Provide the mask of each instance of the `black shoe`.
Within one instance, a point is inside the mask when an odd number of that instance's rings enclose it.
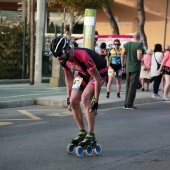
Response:
[[[120,92],[117,93],[117,98],[120,98]]]
[[[109,98],[110,96],[110,92],[107,92],[106,98]]]
[[[144,87],[143,89],[142,87],[142,91],[145,91]]]

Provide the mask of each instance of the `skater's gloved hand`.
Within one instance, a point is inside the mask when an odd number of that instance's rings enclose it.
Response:
[[[88,111],[90,112],[94,111],[95,113],[96,114],[97,114],[98,102],[98,100],[94,98],[92,100],[91,106],[92,105],[91,109]]]
[[[68,96],[67,100],[67,104],[69,107],[70,103],[70,98]]]

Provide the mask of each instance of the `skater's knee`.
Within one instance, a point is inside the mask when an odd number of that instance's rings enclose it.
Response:
[[[76,99],[74,99],[70,101],[70,103],[72,107],[73,108],[80,104],[80,100]]]
[[[87,106],[85,105],[89,104],[89,100],[87,96],[82,96],[81,99],[83,106]]]

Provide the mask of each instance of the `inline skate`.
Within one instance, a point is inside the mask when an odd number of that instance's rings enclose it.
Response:
[[[93,150],[97,155],[101,154],[102,150],[101,145],[97,144],[97,141],[94,134],[90,133],[87,133],[86,137],[80,142],[79,143],[75,150],[76,155],[80,157],[83,156],[84,152],[85,152],[86,155],[91,155],[93,154]]]

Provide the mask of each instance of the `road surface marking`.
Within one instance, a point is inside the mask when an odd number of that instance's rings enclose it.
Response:
[[[22,120],[20,121],[27,120],[32,120],[32,118],[30,119],[26,118],[28,119],[3,119],[3,121],[11,121]]]
[[[63,112],[61,113],[56,113],[46,114],[46,116],[62,116],[60,117],[64,116],[68,116],[73,114],[70,112]]]
[[[38,117],[25,110],[18,110],[19,112],[23,114],[28,116],[29,117],[33,120],[40,120],[42,119]]]
[[[0,122],[0,126],[9,125],[10,124],[14,124],[11,122]]]

